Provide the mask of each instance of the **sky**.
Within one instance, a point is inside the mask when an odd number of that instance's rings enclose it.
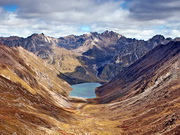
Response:
[[[155,35],[160,34],[166,37],[180,37],[180,0],[0,0],[0,36],[6,37],[9,36],[15,36],[26,37],[31,35],[34,33],[43,33],[46,35],[57,38],[63,36],[72,35],[80,35],[86,33],[93,32],[97,32],[101,33],[107,30],[116,32],[125,36],[128,37],[140,39],[148,39]]]

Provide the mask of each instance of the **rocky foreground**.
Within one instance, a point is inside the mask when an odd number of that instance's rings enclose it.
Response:
[[[180,50],[180,42],[176,41],[177,42],[172,41],[165,45],[161,45],[156,47],[138,61],[125,69],[108,83],[107,83],[96,89],[97,98],[91,99],[77,99],[69,98],[68,95],[71,89],[69,84],[58,77],[59,71],[55,66],[47,64],[47,62],[42,60],[32,53],[29,52],[20,47],[11,48],[1,45],[0,48],[0,128],[0,134],[4,135],[15,134],[22,135],[27,134],[42,135],[46,134],[63,135],[82,135],[86,134],[93,135],[137,135],[141,134],[148,135],[155,134],[172,135],[176,135],[180,134]]]

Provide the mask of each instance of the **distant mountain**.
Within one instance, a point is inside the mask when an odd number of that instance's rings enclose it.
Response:
[[[143,56],[149,51],[155,47],[160,44],[166,44],[174,39],[169,38],[165,38],[165,37],[161,35],[157,35],[153,37],[147,41],[134,39],[130,38],[127,38],[115,32],[111,31],[106,31],[102,33],[100,33],[100,34],[96,32],[79,36],[73,36],[73,35],[65,37],[59,38],[60,39],[58,43],[58,45],[65,48],[81,54],[81,55],[83,55],[78,58],[85,63],[86,67],[89,67],[90,69],[94,69],[96,74],[97,78],[103,80],[110,80],[115,76],[122,71],[123,68],[128,66],[130,65]]]
[[[72,35],[64,37],[56,38],[49,37],[42,34],[34,34],[26,38],[14,37],[0,38],[0,43],[9,46],[21,46],[29,51],[33,52],[38,56],[45,60],[47,63],[55,65],[57,69],[61,72],[58,76],[73,84],[84,82],[105,82],[111,79],[122,71],[124,67],[126,67],[133,63],[143,56],[149,51],[159,44],[166,44],[174,39],[169,38],[165,38],[161,35],[157,35],[147,41],[134,39],[125,37],[115,32],[111,31],[106,31],[102,33],[95,32],[78,36]]]
[[[124,37],[125,36],[120,36],[115,33],[109,32],[109,36],[112,37],[120,37],[118,38],[112,38],[116,40],[110,41],[109,39],[108,42],[105,40],[102,40],[107,44],[101,43],[103,42],[99,39],[104,39],[100,37],[97,41],[96,45],[94,45],[82,54],[83,54],[82,60],[84,58],[90,59],[87,64],[90,63],[93,65],[98,72],[98,77],[105,80],[109,80],[111,79],[119,73],[123,68],[128,66],[133,63],[140,58],[145,54],[156,46],[160,44],[165,44],[172,40],[173,39],[165,39],[163,36],[159,35],[154,36],[153,38],[147,41],[133,39]],[[105,34],[100,35],[102,36],[106,39],[107,35],[108,35],[106,31]],[[82,48],[80,46],[76,51]]]
[[[48,53],[49,54],[52,53],[51,50],[50,45],[56,45],[57,41],[57,39],[50,37],[46,36],[42,33],[43,34],[34,34],[26,38],[14,37],[16,36],[8,37],[3,38],[5,37],[0,38],[0,43],[8,46],[13,47],[21,46],[27,50],[34,53],[38,56],[39,56],[44,59],[49,57]]]
[[[82,52],[81,53],[88,51],[86,50],[92,49],[93,46],[100,46],[100,47],[104,46],[108,46],[110,44],[116,44],[118,39],[123,35],[121,35],[115,32],[111,31],[106,31],[102,33],[92,32],[88,34],[84,34],[79,36],[72,35],[64,37],[59,38],[59,40],[58,45],[65,48],[70,50],[74,49],[78,52]]]

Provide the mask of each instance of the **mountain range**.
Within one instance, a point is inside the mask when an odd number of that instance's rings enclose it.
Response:
[[[166,44],[171,41],[176,41],[180,40],[179,38],[173,39],[165,37],[161,35],[157,35],[146,41],[131,38],[127,38],[115,32],[111,31],[107,31],[100,33],[94,32],[78,36],[72,35],[64,37],[56,38],[50,37],[43,34],[34,34],[26,38],[15,37],[0,38],[0,43],[11,47],[20,46],[27,50],[32,52],[38,56],[43,59],[49,64],[55,65],[60,72],[59,77],[65,80],[71,84],[75,84],[85,82],[106,82],[110,80],[122,71],[123,68],[130,65],[139,59],[156,46],[160,44]]]
[[[43,34],[34,34],[26,38],[16,37],[1,37],[0,42],[0,134],[15,134],[22,135],[26,134],[30,135],[35,134],[42,135],[46,134],[59,135],[79,135],[83,134],[102,135],[151,135],[155,134],[170,135],[176,135],[180,134],[180,95],[180,38],[172,39],[157,35],[146,41],[129,38],[127,38],[117,33],[110,31],[106,31],[100,34],[96,32],[79,36],[71,35],[66,37],[54,38],[46,36]],[[71,89],[70,84],[84,83],[82,82],[101,82],[102,86],[96,88],[96,98],[87,99],[85,98],[73,98],[68,96]]]

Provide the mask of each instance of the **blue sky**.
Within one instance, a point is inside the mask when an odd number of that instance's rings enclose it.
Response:
[[[90,26],[89,26],[83,25],[85,26],[80,26],[80,29],[81,31],[86,33],[87,32],[91,32],[91,30]]]
[[[126,0],[121,3],[121,7],[126,10],[130,9],[129,8],[129,6],[128,5],[133,1],[131,0]]]
[[[161,34],[167,37],[180,37],[180,16],[179,18],[180,10],[180,0],[113,0],[48,0],[2,0],[0,2],[0,36],[10,36],[15,35],[19,36],[26,37],[34,33],[44,33],[50,36],[57,37],[69,35],[73,34],[78,35],[85,33],[92,32],[102,32],[107,30],[111,30],[119,33],[127,37],[142,39],[147,39],[157,34]]]
[[[2,6],[3,9],[9,12],[15,12],[18,8],[18,6],[16,5],[6,5]]]

